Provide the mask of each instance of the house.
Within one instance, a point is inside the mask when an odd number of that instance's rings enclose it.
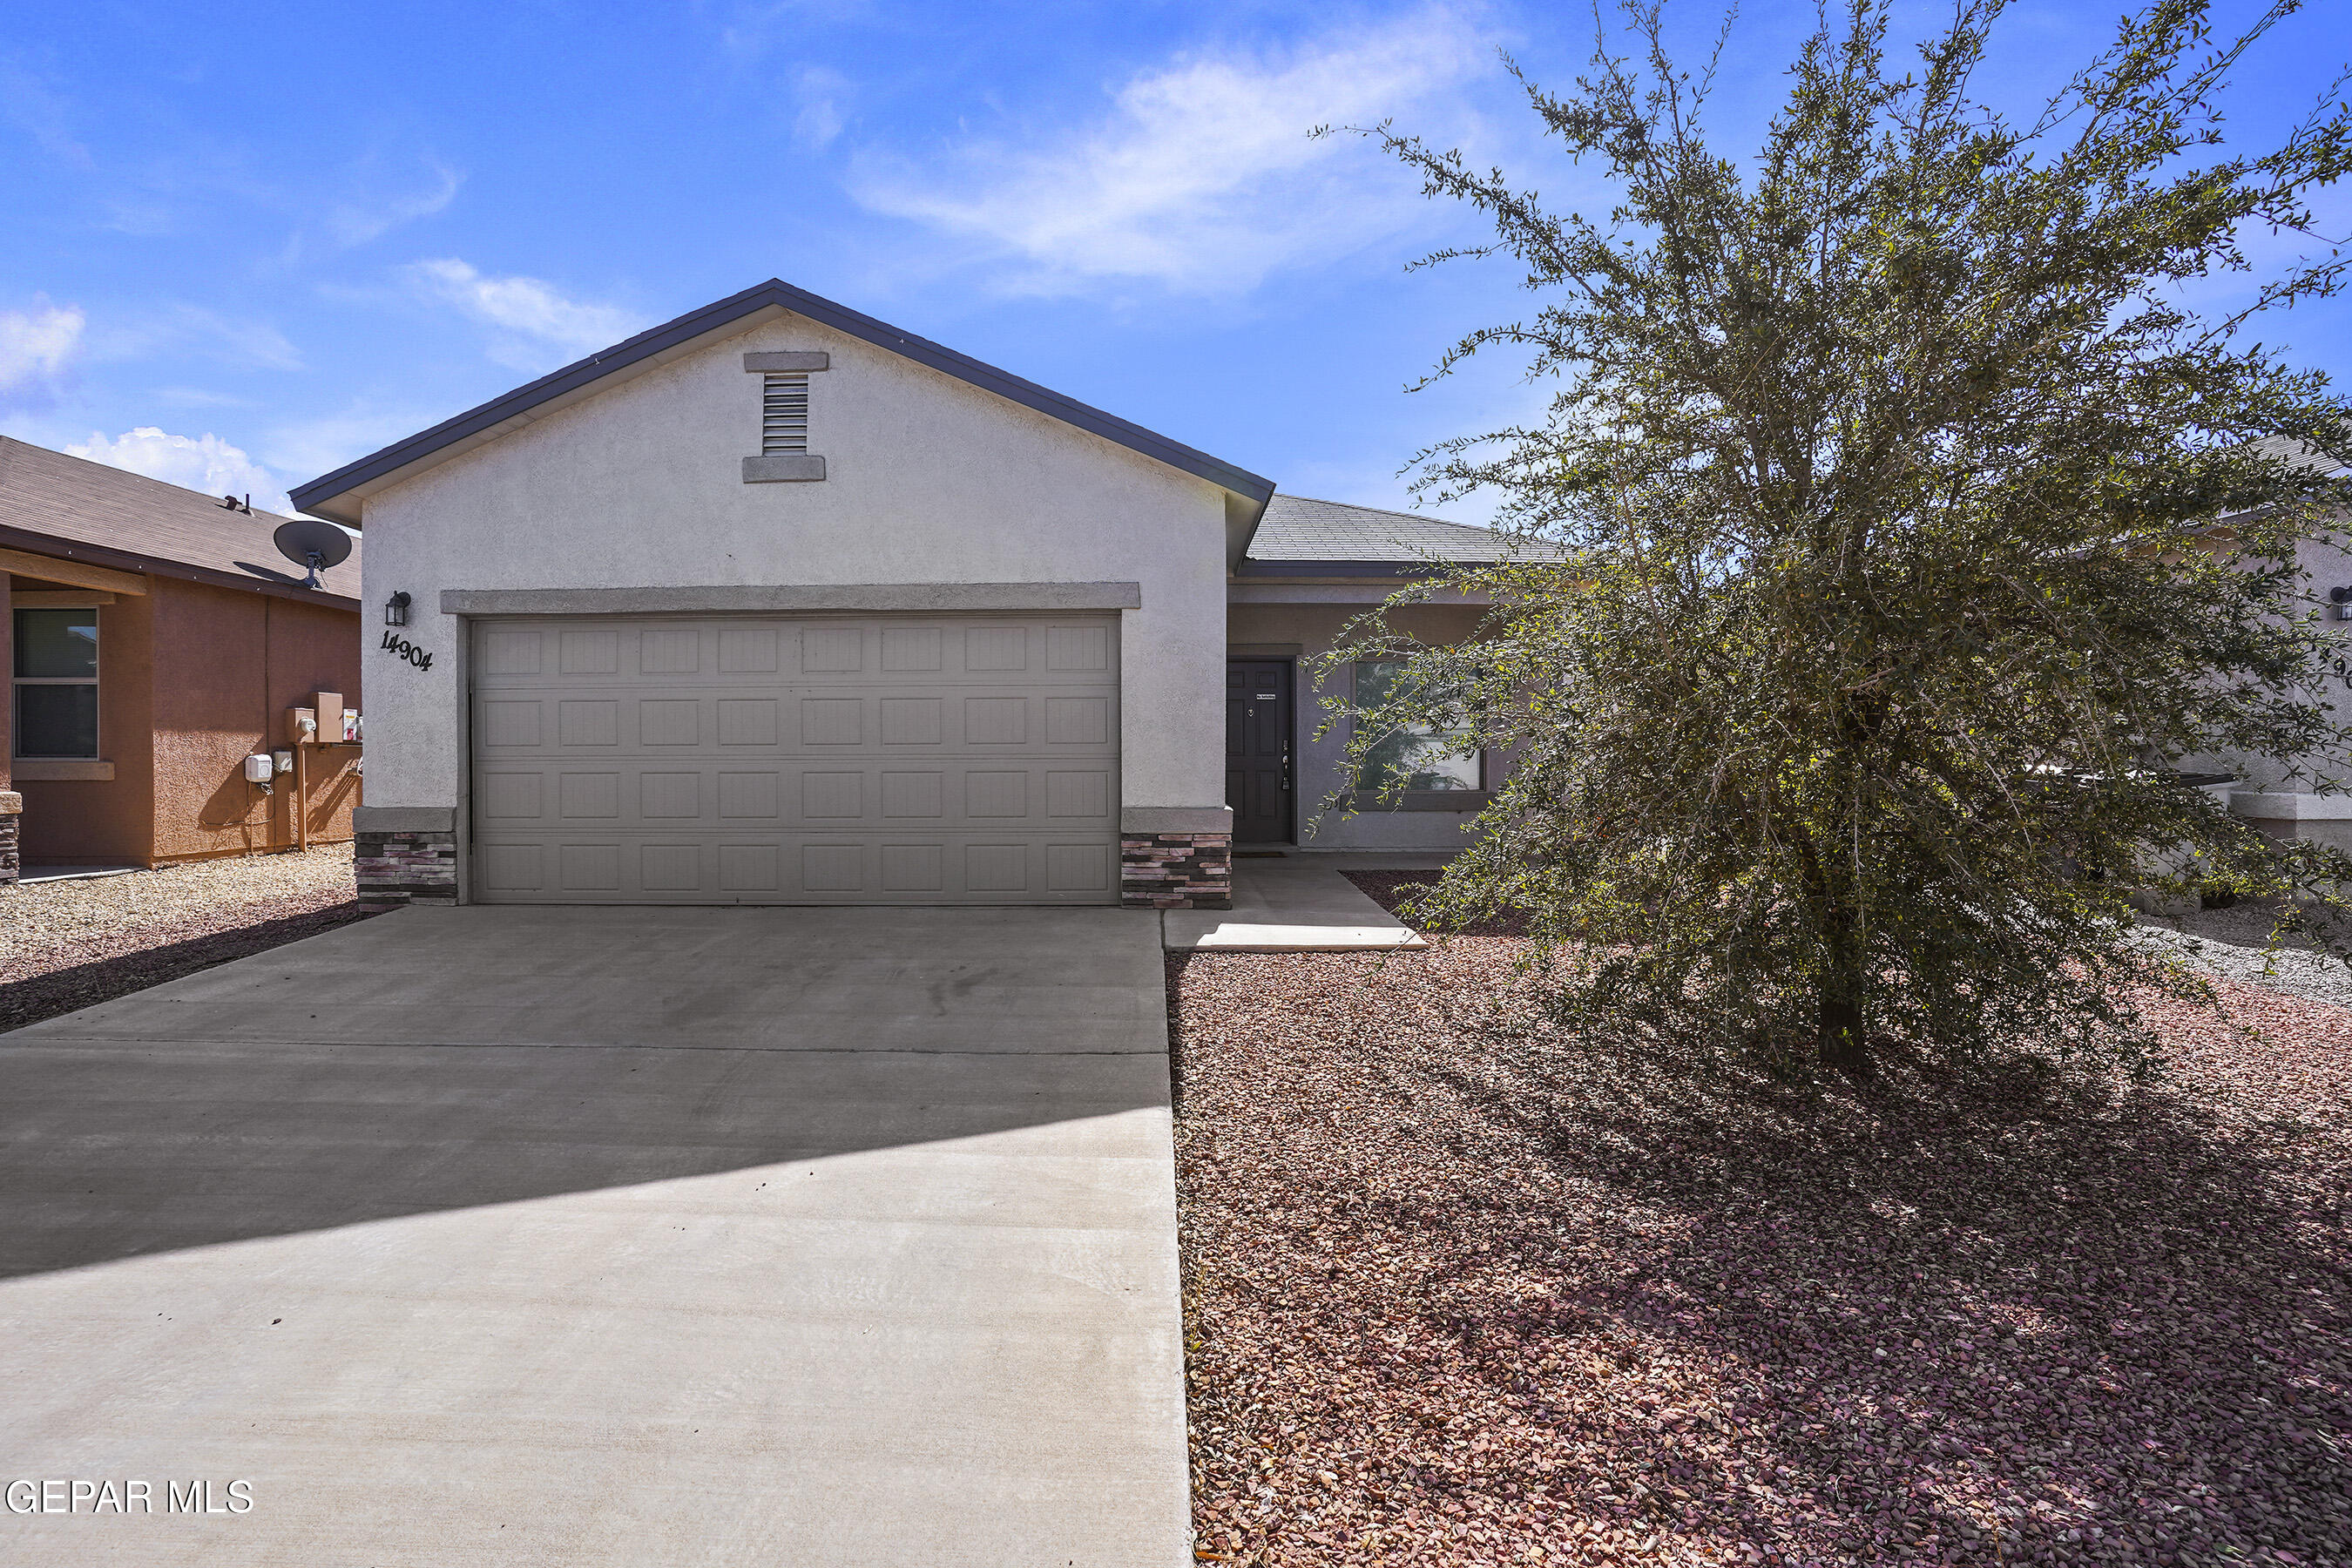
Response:
[[[360,687],[357,553],[312,589],[271,542],[278,517],[15,439],[0,437],[0,608],[11,634],[0,642],[0,669],[11,694],[0,716],[0,880],[14,879],[19,856],[25,863],[152,865],[349,838],[360,786],[357,746],[305,747],[301,796],[285,781],[261,785],[244,776],[248,755],[289,747],[287,713],[329,690],[356,708]]]
[[[1272,480],[772,279],[639,335],[297,489],[298,507],[371,533],[366,599],[394,624],[371,644],[371,801],[357,819],[362,896],[377,901],[1224,905],[1234,842],[1298,843],[1339,778],[1341,736],[1324,736],[1300,665],[1435,553],[1492,557],[1496,535],[1409,516],[1276,496]],[[1402,807],[1322,824],[1312,847],[1451,847],[1488,784],[1486,759],[1450,757],[1444,737],[1401,735],[1393,751],[1412,771]],[[1438,604],[1408,613],[1433,637],[1465,629],[1475,606]]]
[[[2189,766],[2233,775],[2226,795],[2230,811],[2252,822],[2257,830],[2281,840],[2305,839],[2352,852],[2352,772],[2341,756],[2311,756],[2294,759],[2248,755],[2190,758]],[[2312,597],[2308,608],[2339,634],[2351,637],[2352,603],[2352,551],[2329,537],[2302,537],[2295,542],[2294,565],[2304,576]],[[2266,453],[2295,462],[2327,479],[2340,480],[2352,474],[2352,468],[2330,455],[2286,437],[2268,437],[2256,444]],[[2225,517],[2209,534],[2214,549],[2228,550],[2238,537],[2235,527],[2255,513]],[[2322,697],[2341,710],[2352,706],[2352,687],[2332,679]]]

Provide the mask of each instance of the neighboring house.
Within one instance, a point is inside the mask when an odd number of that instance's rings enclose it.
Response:
[[[368,604],[406,625],[371,649],[373,789],[357,824],[363,896],[382,901],[1224,905],[1234,839],[1295,842],[1336,777],[1341,737],[1313,738],[1320,718],[1297,667],[1414,568],[1423,545],[1486,559],[1496,536],[1389,512],[1276,498],[1271,480],[774,280],[656,328],[298,489],[298,507],[371,531]],[[1398,809],[1328,825],[1309,845],[1449,847],[1488,783],[1479,761],[1447,759],[1441,737],[1402,737],[1391,750],[1423,784]],[[1458,632],[1474,611],[1441,605],[1410,613],[1433,637]]]
[[[2286,760],[2255,756],[2232,756],[2190,759],[2188,766],[2233,773],[2237,781],[2228,791],[2229,808],[2275,838],[2313,840],[2352,852],[2352,759],[2338,755],[2299,758],[2301,777],[2290,777],[2291,764]],[[2323,539],[2303,538],[2296,542],[2295,565],[2306,577],[2314,609],[2340,635],[2352,638],[2352,551]],[[2284,437],[2271,437],[2259,444],[2277,455],[2308,459],[2309,466],[2333,478],[2343,478],[2347,467]],[[2352,710],[2352,689],[2338,682],[2325,695],[2339,708],[2339,722]],[[2241,519],[2228,518],[2211,532],[2218,547],[2237,537],[2231,524]]]
[[[2243,757],[2240,754],[2205,754],[2180,759],[2180,770],[2222,781],[2208,787],[2259,829],[2278,839],[2309,839],[2352,852],[2352,757]],[[2346,638],[2352,636],[2352,551],[2320,538],[2297,538],[2294,565],[2305,577],[2307,608]],[[2347,468],[2289,437],[2268,437],[2257,446],[2287,458],[2299,458],[2330,478],[2345,478]],[[2233,512],[2203,532],[2207,549],[2234,553],[2238,524],[2259,512]],[[2344,712],[2352,712],[2352,687],[2332,681],[2321,696]]]
[[[0,662],[11,696],[0,716],[0,834],[14,824],[25,863],[149,865],[348,838],[359,795],[358,748],[309,748],[306,798],[298,804],[289,780],[264,789],[243,776],[248,754],[288,748],[287,712],[326,689],[359,706],[358,554],[326,574],[327,590],[312,590],[271,543],[280,516],[226,508],[221,499],[0,437],[0,613],[9,624]]]

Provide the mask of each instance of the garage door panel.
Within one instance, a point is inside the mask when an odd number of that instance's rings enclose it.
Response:
[[[865,772],[856,770],[824,770],[805,768],[800,770],[802,818],[808,822],[863,822],[867,813],[867,779]]]
[[[558,701],[557,745],[559,749],[608,751],[620,745],[620,700],[614,698],[562,700]]]
[[[716,847],[719,890],[733,894],[781,892],[783,885],[781,877],[782,845],[771,841],[723,842]]]
[[[484,639],[484,670],[490,675],[537,675],[541,672],[542,635],[535,629],[499,628],[488,631]]]
[[[776,698],[721,697],[715,700],[716,721],[714,731],[717,743],[723,748],[772,747],[780,743],[782,700]]]
[[[686,759],[646,761],[607,769],[563,765],[530,769],[504,763],[482,764],[476,773],[476,819],[483,830],[693,831],[756,823],[812,831],[859,831],[908,824],[940,828],[1069,832],[1090,829],[1110,836],[1115,826],[1115,768],[1108,763],[1075,767],[1011,757],[956,760],[940,766],[906,768],[847,758],[837,763],[793,762],[769,768]]]
[[[565,770],[558,773],[559,816],[565,822],[595,821],[617,821],[621,815],[622,778],[620,772]]]
[[[536,750],[542,744],[545,731],[543,703],[538,700],[499,699],[485,700],[480,706],[480,721],[478,727],[477,745],[490,751]]]
[[[780,834],[759,837],[711,835],[684,840],[628,835],[589,837],[558,835],[515,843],[485,834],[476,844],[476,891],[485,901],[726,903],[919,901],[936,904],[1101,903],[1116,898],[1116,850],[1098,839],[1059,839],[1045,835],[884,836],[845,837]]]
[[[546,816],[544,797],[545,775],[538,771],[486,770],[481,775],[478,809],[486,821],[516,825],[537,824]]]
[[[596,676],[616,674],[620,668],[618,631],[609,630],[568,630],[555,634],[559,644],[558,669],[566,676]]]
[[[1103,623],[1070,626],[1051,626],[1045,628],[1045,668],[1051,672],[1076,674],[1107,672],[1111,667],[1111,640],[1109,627]]]
[[[782,667],[782,632],[775,626],[753,625],[731,625],[719,627],[716,637],[719,673],[757,675],[780,673]]]
[[[699,674],[702,669],[703,628],[691,626],[667,627],[648,626],[636,633],[637,668],[643,676]]]
[[[918,751],[943,755],[1033,751],[1110,752],[1115,747],[1115,701],[1109,694],[1058,695],[978,690],[943,695],[852,695],[818,691],[753,697],[680,690],[658,696],[572,694],[548,700],[485,695],[477,704],[477,750],[491,753],[520,751],[555,755],[673,751],[717,746],[735,754],[816,755],[883,747],[896,753]]]
[[[1112,621],[1066,617],[776,617],[710,620],[487,623],[477,628],[474,883],[486,901],[1048,903],[1117,901],[1116,637]]]

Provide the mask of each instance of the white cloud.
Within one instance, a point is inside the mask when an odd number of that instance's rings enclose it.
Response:
[[[62,95],[51,89],[42,76],[23,63],[21,57],[0,57],[0,117],[26,132],[44,152],[77,168],[89,169],[94,163],[89,152],[70,132],[70,106]]]
[[[493,362],[536,374],[613,344],[643,329],[644,321],[615,307],[568,300],[546,282],[527,277],[489,277],[457,258],[418,261],[401,270],[412,291],[433,302],[453,305],[471,318],[496,330],[488,351]]]
[[[792,131],[794,144],[811,151],[822,150],[838,137],[846,121],[845,101],[852,84],[839,73],[822,67],[808,66],[798,71],[793,89],[796,110]]]
[[[87,319],[79,306],[55,307],[41,298],[29,311],[0,311],[0,401],[29,403],[47,401],[55,393],[67,366],[80,347]]]
[[[295,372],[304,367],[300,353],[279,331],[266,322],[228,317],[206,308],[184,302],[153,309],[128,319],[113,321],[90,335],[89,351],[94,361],[130,361],[176,352],[196,352],[233,366]]]
[[[236,447],[210,433],[196,437],[171,435],[155,426],[139,426],[112,438],[94,431],[88,441],[67,446],[66,452],[210,495],[252,495],[257,510],[291,511],[281,479]]]
[[[447,416],[447,409],[389,408],[356,403],[342,411],[280,425],[266,433],[257,445],[273,469],[306,479],[325,474],[401,438],[428,427]]]
[[[205,388],[179,385],[158,387],[151,395],[156,400],[183,407],[251,407],[255,405],[250,399]]]
[[[1433,8],[1380,27],[1333,32],[1280,56],[1189,57],[1127,81],[1103,121],[1057,140],[976,143],[926,169],[865,164],[855,190],[864,205],[977,241],[1015,262],[1023,289],[1059,292],[1097,279],[1145,279],[1191,292],[1244,291],[1275,269],[1339,256],[1426,219],[1417,184],[1357,138],[1307,139],[1318,123],[1364,124],[1411,114],[1428,131],[1444,135],[1451,97],[1493,58],[1486,37],[1460,14]]]
[[[338,244],[348,247],[363,244],[399,226],[440,212],[451,203],[463,182],[463,175],[436,163],[431,165],[435,183],[427,189],[365,201],[350,201],[339,204],[329,214],[325,222],[330,234]]]

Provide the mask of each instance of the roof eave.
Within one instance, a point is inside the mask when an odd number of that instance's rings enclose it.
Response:
[[[1435,577],[1458,569],[1473,569],[1502,563],[1465,561],[1436,563],[1422,561],[1327,560],[1242,561],[1234,573],[1238,577],[1338,579]]]
[[[360,597],[309,588],[297,582],[278,583],[265,578],[248,577],[204,566],[0,524],[0,544],[30,553],[115,569],[259,593],[293,601],[354,612],[362,608]]]

